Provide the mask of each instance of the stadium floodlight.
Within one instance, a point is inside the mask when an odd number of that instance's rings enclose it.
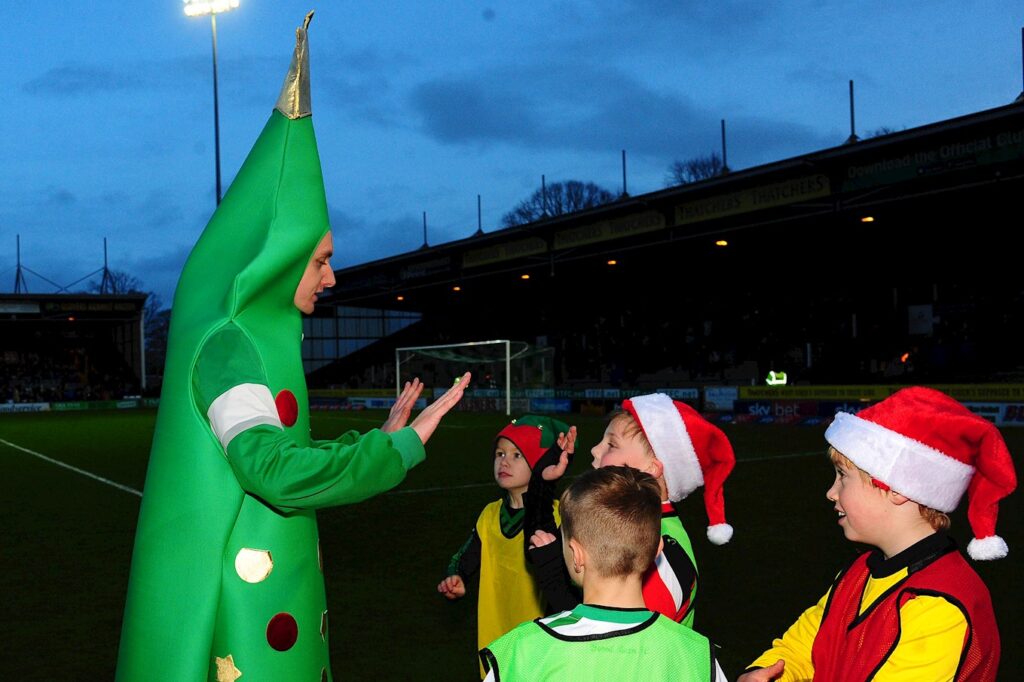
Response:
[[[219,106],[217,74],[217,40],[216,15],[235,9],[239,6],[239,0],[184,0],[184,11],[186,15],[192,17],[209,15],[211,19],[213,67],[214,126],[215,138],[215,173],[216,205],[220,204],[222,199],[219,133]]]
[[[204,16],[213,14],[222,13],[238,8],[239,4],[239,0],[184,0],[184,11],[186,15],[191,17],[198,16]]]
[[[525,342],[502,339],[461,343],[395,348],[396,395],[400,395],[403,383],[419,376],[426,386],[445,391],[451,386],[452,379],[468,371],[473,372],[473,382],[466,397],[460,402],[460,409],[486,411],[502,411],[507,415],[511,414],[513,406],[513,385],[516,392],[516,409],[529,410],[528,389],[550,389],[552,382],[554,349],[549,347],[536,348]]]

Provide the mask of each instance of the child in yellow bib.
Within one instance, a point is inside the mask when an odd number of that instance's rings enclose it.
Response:
[[[545,615],[541,595],[526,562],[523,543],[524,499],[535,466],[549,450],[562,452],[554,456],[563,470],[574,443],[576,429],[550,417],[527,415],[504,427],[495,438],[493,468],[494,478],[503,492],[502,498],[487,505],[481,513],[470,536],[450,561],[447,576],[438,586],[438,591],[452,601],[466,595],[466,579],[479,572],[478,623],[478,648],[482,648],[520,623]],[[558,522],[557,501],[552,512]]]

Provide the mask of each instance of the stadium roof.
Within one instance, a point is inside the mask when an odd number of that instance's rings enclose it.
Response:
[[[73,316],[82,320],[138,320],[144,307],[147,294],[106,295],[77,293],[65,294],[28,294],[0,294],[0,320],[61,320]]]
[[[445,310],[456,296],[462,303],[516,299],[529,281],[534,301],[561,294],[569,282],[577,293],[607,294],[625,285],[635,294],[685,282],[725,282],[752,278],[805,277],[840,268],[842,277],[957,277],[960,262],[982,265],[1011,256],[1002,239],[1019,228],[1019,199],[1024,189],[1024,101],[998,108],[835,147],[640,196],[628,197],[596,208],[484,234],[335,271],[338,283],[320,305],[349,305],[430,311]]]

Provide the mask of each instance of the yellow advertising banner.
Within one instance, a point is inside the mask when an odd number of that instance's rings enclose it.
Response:
[[[558,250],[590,244],[663,229],[666,225],[664,215],[659,211],[649,211],[560,231],[554,235],[554,249]]]
[[[796,202],[827,196],[831,193],[829,178],[821,173],[784,182],[761,186],[678,205],[675,211],[676,224],[687,224],[784,205]]]
[[[538,237],[528,237],[483,248],[467,251],[462,258],[464,267],[475,267],[517,258],[546,253],[548,249],[546,241]]]
[[[879,401],[906,386],[898,385],[868,386],[842,385],[830,386],[739,386],[739,400],[846,400]],[[964,402],[979,401],[1011,401],[1024,400],[1024,384],[963,384],[959,385],[936,385],[930,386]]]
[[[834,385],[830,386],[739,386],[739,399],[744,400],[758,399],[781,400],[856,400],[875,401],[884,399],[892,393],[890,386],[841,386]]]

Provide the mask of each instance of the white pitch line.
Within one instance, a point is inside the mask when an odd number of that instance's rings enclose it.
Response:
[[[141,497],[143,493],[135,489],[99,476],[90,472],[49,457],[40,453],[23,447],[0,438],[0,443],[21,451],[61,467],[67,469],[134,495]]]
[[[61,467],[75,472],[126,492],[141,497],[142,493],[135,489],[99,476],[90,472],[52,458],[3,439],[0,439],[0,443],[21,451]],[[486,483],[477,483],[454,486],[442,486],[404,490],[388,491],[385,495],[402,495],[437,492],[443,492],[455,490],[488,487],[496,484],[492,482]],[[820,450],[815,451],[777,455],[773,455],[738,459],[736,463],[755,462],[773,460],[799,458],[822,454]],[[370,421],[366,417],[361,420]]]

